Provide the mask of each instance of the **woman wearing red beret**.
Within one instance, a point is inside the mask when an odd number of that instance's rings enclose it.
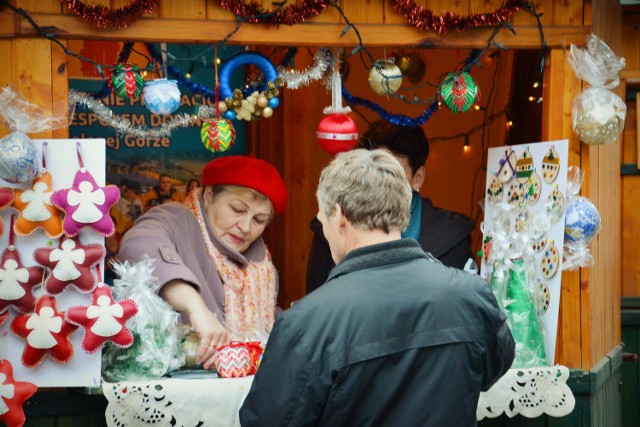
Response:
[[[205,369],[211,369],[216,347],[228,344],[230,340],[249,341],[266,341],[274,321],[278,283],[277,273],[261,235],[275,214],[284,212],[288,195],[284,182],[274,167],[259,159],[242,156],[228,156],[213,160],[205,166],[202,176],[202,187],[190,193],[188,203],[167,203],[150,210],[137,221],[122,240],[118,258],[122,260],[138,261],[147,254],[156,260],[154,274],[161,284],[159,293],[173,308],[182,313],[183,320],[192,324],[200,339],[200,343],[196,353],[196,363],[202,363]]]

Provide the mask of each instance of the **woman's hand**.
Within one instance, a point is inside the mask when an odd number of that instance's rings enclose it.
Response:
[[[180,312],[187,314],[194,329],[201,340],[195,355],[195,361],[197,364],[204,363],[204,369],[210,369],[213,365],[213,358],[217,347],[225,345],[229,343],[229,338],[228,333],[224,327],[216,317],[209,309],[200,295],[192,285],[180,280],[174,280],[165,284],[160,291],[160,296],[164,299],[175,309]]]
[[[205,307],[201,307],[203,308],[189,312],[189,318],[192,325],[201,340],[195,355],[195,360],[197,364],[203,364],[204,369],[211,369],[214,365],[214,358],[217,347],[223,346],[229,344],[229,338],[227,330],[223,326],[212,312]]]

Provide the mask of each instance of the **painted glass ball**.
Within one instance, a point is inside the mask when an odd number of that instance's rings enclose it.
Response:
[[[479,90],[475,81],[467,72],[453,72],[448,74],[441,87],[441,96],[442,100],[450,110],[456,113],[468,111],[476,101],[479,95]]]
[[[579,195],[572,203],[567,206],[565,216],[565,230],[564,234],[565,242],[570,243],[587,245],[599,230],[600,226],[600,215],[594,204],[588,199]]]
[[[201,140],[203,144],[209,151],[216,152],[223,152],[232,147],[236,137],[236,131],[231,121],[223,118],[217,118],[219,119],[208,120],[204,122],[201,131]]]
[[[372,89],[376,94],[386,96],[394,93],[399,89],[402,84],[402,72],[398,66],[391,62],[380,62],[370,70],[368,81]]]

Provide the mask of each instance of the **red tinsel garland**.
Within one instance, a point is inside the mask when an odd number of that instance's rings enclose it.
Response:
[[[318,15],[331,3],[331,0],[303,0],[281,9],[275,9],[278,11],[268,10],[264,10],[259,3],[252,1],[246,3],[240,0],[216,0],[217,4],[223,9],[229,11],[251,23],[258,23],[266,25],[278,25],[282,24],[291,25],[304,22],[308,19]]]
[[[441,34],[451,29],[463,30],[500,24],[506,21],[516,12],[521,9],[524,1],[514,0],[508,0],[503,7],[492,13],[479,14],[463,17],[446,12],[442,15],[434,15],[431,11],[419,6],[412,0],[392,0],[391,3],[393,8],[398,12],[404,15],[406,20],[417,28],[423,30],[434,30]]]
[[[83,19],[91,24],[100,28],[107,28],[108,25],[119,29],[127,27],[137,20],[143,13],[151,13],[158,5],[158,0],[134,0],[126,6],[116,9],[112,9],[99,5],[95,5],[89,6],[79,0],[61,0],[67,7]]]

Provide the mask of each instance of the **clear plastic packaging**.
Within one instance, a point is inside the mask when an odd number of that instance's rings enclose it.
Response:
[[[593,265],[594,260],[591,254],[588,246],[599,230],[601,221],[600,215],[594,204],[587,198],[579,195],[580,190],[583,178],[583,173],[578,167],[570,167],[568,173],[567,205],[565,219],[563,261],[562,266],[563,270],[574,270],[581,267],[588,267]]]
[[[132,264],[128,262],[111,264],[119,278],[114,281],[113,294],[118,299],[129,298],[136,302],[139,310],[136,316],[128,321],[127,326],[134,335],[134,344],[125,350],[107,343],[103,352],[103,376],[108,381],[130,381],[160,378],[168,372],[184,366],[185,358],[182,348],[183,331],[179,324],[179,316],[156,292],[159,287],[157,280],[152,274],[155,267],[151,259],[146,256],[142,261]]]
[[[620,97],[609,90],[619,85],[619,73],[625,66],[624,58],[616,56],[609,46],[596,36],[592,34],[588,36],[586,49],[579,48],[572,44],[567,57],[577,77],[589,83],[590,87],[574,98],[573,102],[572,121],[573,129],[583,142],[589,144],[606,144],[615,141],[623,129],[626,115],[626,105]]]

